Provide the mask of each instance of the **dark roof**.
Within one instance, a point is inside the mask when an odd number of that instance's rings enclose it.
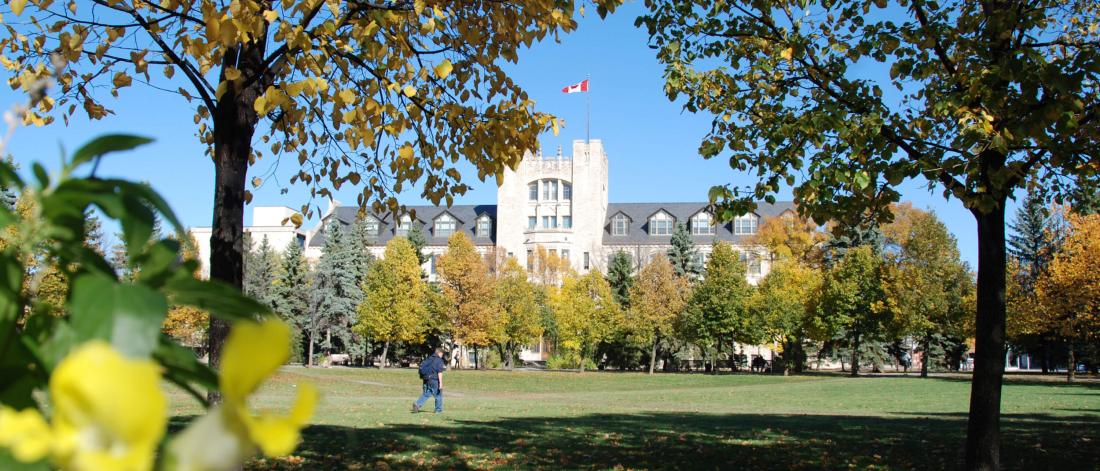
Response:
[[[603,246],[626,245],[667,245],[671,243],[671,236],[651,236],[648,232],[648,218],[662,210],[673,216],[676,224],[684,223],[690,234],[690,218],[708,207],[708,203],[609,203],[607,213],[608,217],[603,228]],[[727,222],[715,227],[715,235],[692,235],[694,244],[711,244],[715,239],[738,243],[744,241],[748,236],[733,234],[732,222]],[[795,210],[794,202],[779,202],[772,204],[760,202],[754,213],[764,219],[777,216],[788,210]],[[620,213],[626,215],[630,221],[628,232],[626,236],[611,236],[611,218]]]
[[[495,226],[488,237],[480,237],[476,235],[476,221],[483,214],[487,214],[495,225],[496,217],[496,205],[455,205],[448,208],[444,207],[422,205],[420,206],[406,206],[408,210],[415,212],[415,221],[420,224],[426,240],[426,245],[433,246],[446,245],[448,237],[436,237],[434,233],[434,219],[445,212],[456,218],[456,232],[461,231],[466,233],[476,245],[495,245]],[[310,239],[309,246],[314,247],[322,247],[325,241],[324,228],[333,218],[347,225],[352,224],[357,217],[358,207],[337,207],[334,213],[325,219],[320,230]],[[384,245],[395,236],[395,226],[392,214],[380,215],[371,214],[380,221],[379,235],[370,243],[374,245]]]

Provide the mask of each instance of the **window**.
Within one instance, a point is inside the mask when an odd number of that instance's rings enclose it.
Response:
[[[528,185],[529,191],[529,201],[538,201],[538,181],[532,182]]]
[[[366,231],[368,235],[376,236],[379,232],[379,224],[378,220],[371,217],[368,217],[364,222],[364,226]]]
[[[557,216],[543,216],[543,228],[550,229],[557,227]]]
[[[617,214],[613,219],[612,224],[612,236],[623,236],[627,235],[628,229],[628,219],[625,215],[621,214]]]
[[[528,272],[534,270],[534,253],[533,249],[528,249],[527,252],[526,263]]]
[[[692,218],[691,223],[692,235],[715,235],[715,227],[712,223],[712,219],[709,213],[705,212],[700,212]]]
[[[401,217],[398,224],[396,228],[396,235],[401,236],[407,236],[411,226],[411,218],[407,215]]]
[[[490,237],[491,233],[492,224],[491,219],[487,216],[483,216],[478,219],[476,229],[477,236],[482,237]]]
[[[456,224],[454,218],[445,214],[438,217],[435,221],[434,235],[437,237],[448,237],[454,233]]]
[[[734,235],[749,235],[757,233],[758,218],[755,214],[745,214],[734,219]]]
[[[746,265],[746,273],[749,275],[761,275],[761,261],[757,254],[747,251],[740,253],[740,260]]]
[[[584,270],[589,270],[590,268],[590,253],[588,252],[584,252],[583,255],[583,266]]]
[[[570,257],[570,250],[568,249],[562,249],[561,254],[561,259],[568,261]]]
[[[437,255],[433,254],[430,257],[430,274],[432,275],[436,275],[437,273]]]
[[[535,216],[529,216],[528,219],[528,229],[535,229],[537,224],[537,217]]]
[[[550,195],[550,188],[551,180],[543,180],[542,183],[543,191],[542,196],[542,200],[547,201],[551,200]]]
[[[568,216],[562,216],[562,227],[567,229],[572,228],[572,217],[567,215]]]
[[[653,236],[667,236],[672,234],[672,229],[674,220],[670,214],[660,211],[649,219],[649,233]]]
[[[558,200],[558,180],[548,180],[547,183],[549,187],[550,193],[550,197],[548,198],[550,201],[554,201]]]
[[[562,182],[562,191],[563,197],[562,199],[567,201],[571,200],[572,196],[572,187],[571,183],[566,183]]]

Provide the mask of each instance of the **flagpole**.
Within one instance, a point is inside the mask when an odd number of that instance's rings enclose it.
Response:
[[[590,74],[586,74],[586,81],[589,81],[589,91],[585,91],[586,99],[586,153],[588,152],[588,148],[590,144],[590,95],[591,93],[590,88],[591,88],[590,81]]]

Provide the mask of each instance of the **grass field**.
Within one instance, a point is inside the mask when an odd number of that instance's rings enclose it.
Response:
[[[445,414],[410,413],[411,402],[421,392],[415,370],[311,369],[288,367],[264,388],[253,408],[285,408],[293,401],[295,383],[312,380],[324,394],[313,425],[304,431],[304,442],[293,457],[251,462],[248,469],[510,469],[515,468],[740,469],[955,469],[962,459],[970,383],[964,378],[866,377],[852,379],[837,375],[792,376],[604,373],[463,371],[445,373]],[[1069,384],[1012,377],[1003,390],[1003,461],[1007,469],[1100,469],[1100,382]],[[173,402],[179,421],[198,412],[198,406],[182,394],[174,394]]]

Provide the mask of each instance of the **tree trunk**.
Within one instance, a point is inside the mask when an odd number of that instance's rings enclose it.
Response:
[[[659,340],[659,336],[655,336],[651,349],[651,351],[648,374],[653,374],[655,369],[655,365],[657,349]]]
[[[385,369],[388,356],[388,349],[390,345],[390,341],[385,341],[382,353],[379,364],[379,369]]]
[[[579,360],[579,368],[578,373],[583,373],[584,371],[584,360],[586,357],[585,353],[585,349],[582,349],[581,352]]]
[[[308,356],[307,363],[307,367],[313,367],[314,341],[314,331],[315,330],[311,329],[309,336]]]
[[[928,374],[928,366],[930,354],[930,337],[926,335],[923,340],[923,344],[922,361],[920,377],[927,378]]]
[[[1067,342],[1068,350],[1067,378],[1067,382],[1071,383],[1075,381],[1076,362],[1075,351],[1073,342],[1071,340]]]
[[[855,377],[859,375],[859,365],[860,357],[859,353],[860,349],[860,335],[858,334],[854,336],[851,354],[851,369],[850,376]]]
[[[721,356],[722,350],[722,340],[721,336],[718,336],[716,344],[716,349],[714,357],[712,363],[712,369],[711,373],[715,375],[719,374],[719,364]]]
[[[1049,372],[1050,355],[1049,350],[1049,345],[1047,339],[1040,340],[1041,369],[1043,374],[1048,374]]]
[[[970,470],[999,470],[1000,447],[999,431],[1000,403],[1004,368],[1005,322],[1005,282],[1006,256],[1004,199],[999,206],[988,213],[973,211],[977,220],[979,249],[977,287],[977,305],[975,339],[975,357],[966,445],[966,468]]]
[[[230,85],[217,103],[213,113],[213,129],[215,176],[214,209],[210,242],[210,278],[226,283],[240,291],[243,283],[243,227],[247,169],[252,148],[251,144],[259,117],[254,108],[255,100],[267,85],[256,80],[242,90]],[[258,41],[242,47],[229,48],[225,53],[220,79],[224,81],[226,67],[235,66],[245,77],[253,76],[264,68],[264,51],[267,41]],[[210,316],[208,337],[209,367],[219,369],[223,344],[229,333],[229,323],[215,316]],[[212,389],[208,394],[208,400],[213,404],[221,403],[221,392]]]

